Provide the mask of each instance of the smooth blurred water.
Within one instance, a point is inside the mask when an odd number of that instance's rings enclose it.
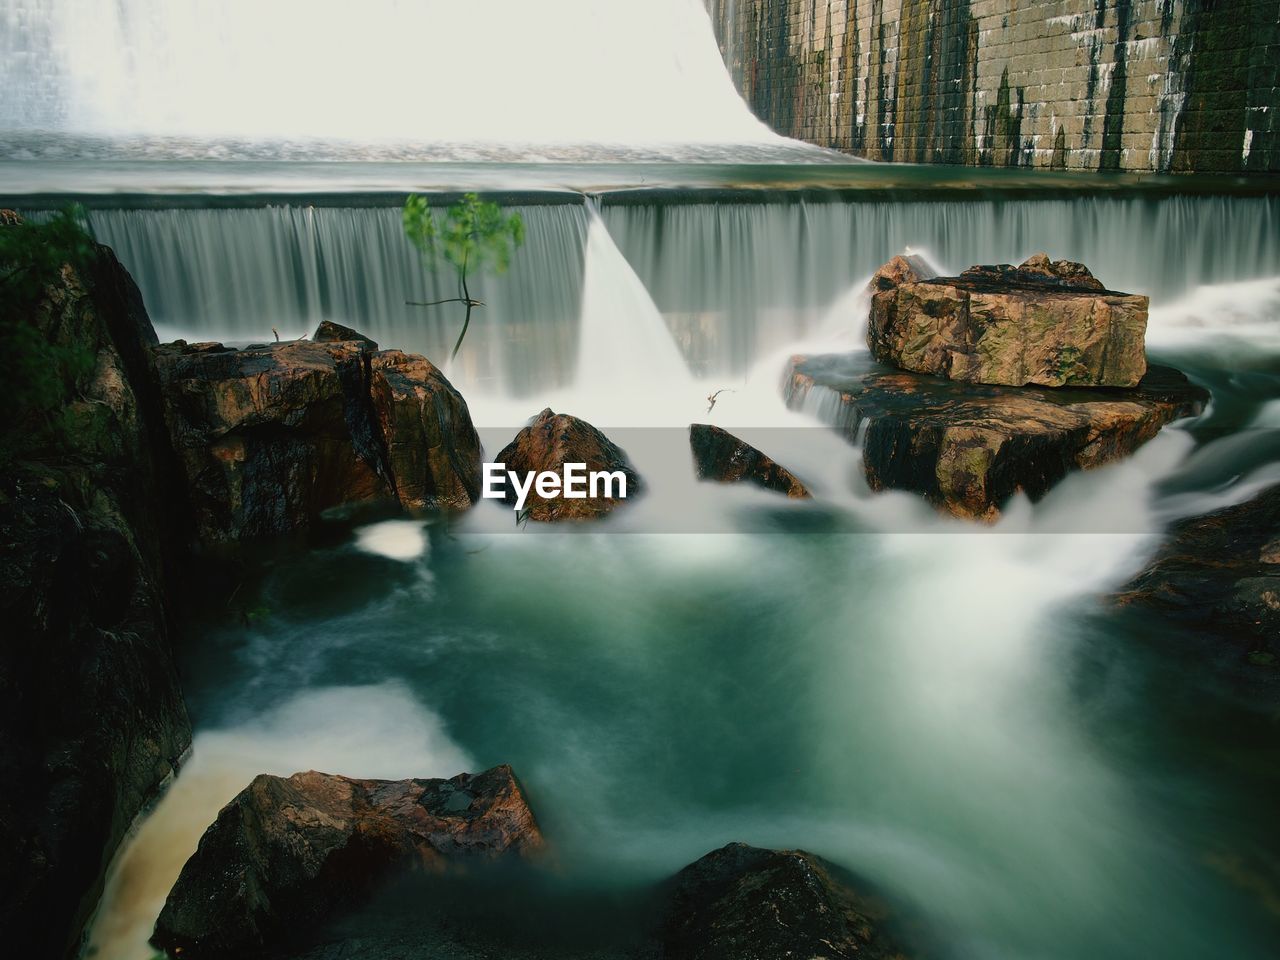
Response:
[[[322,137],[372,144],[410,140],[463,143],[765,143],[781,141],[743,104],[722,64],[705,8],[696,0],[646,0],[645,4],[599,3],[594,0],[468,0],[364,0],[357,9],[339,0],[222,0],[216,3],[166,0],[2,0],[0,12],[0,130],[283,140]]]
[[[95,939],[106,957],[145,957],[142,940],[178,868],[219,805],[256,773],[316,766],[352,775],[438,775],[510,761],[523,779],[555,850],[558,882],[624,895],[730,840],[810,849],[859,870],[921,916],[955,958],[1270,958],[1277,936],[1272,868],[1280,846],[1267,801],[1279,785],[1275,731],[1162,652],[1161,626],[1111,614],[1098,600],[1137,570],[1171,520],[1240,500],[1280,476],[1280,433],[1270,419],[1280,388],[1280,278],[1273,200],[1186,199],[753,204],[522,206],[532,237],[511,275],[484,287],[490,312],[449,374],[465,393],[491,452],[544,403],[606,423],[634,456],[651,492],[594,533],[515,528],[508,508],[487,501],[460,521],[389,521],[332,536],[308,553],[264,558],[232,613],[192,625],[182,667],[198,732],[193,761],[114,870]],[[996,528],[977,530],[941,518],[915,497],[867,490],[856,449],[822,426],[823,410],[786,411],[777,386],[791,350],[859,349],[870,268],[908,243],[951,268],[1040,249],[1085,260],[1111,285],[1153,294],[1150,349],[1214,390],[1204,416],[1169,428],[1126,462],[1068,478],[1038,504],[1015,499]],[[449,336],[396,302],[434,290],[400,243],[394,209],[284,207],[243,210],[94,210],[91,223],[136,273],[159,323],[189,336],[258,336],[269,319],[297,334],[324,315],[351,323],[390,345],[438,351]],[[763,493],[695,483],[682,428],[693,419],[725,424],[812,480],[818,504],[790,504]],[[675,510],[694,511],[710,534],[653,534]],[[710,415],[702,397],[728,385]],[[778,533],[751,533],[763,515]]]
[[[234,604],[189,617],[180,655],[197,736],[191,762],[112,867],[89,953],[105,960],[146,960],[146,938],[178,870],[219,808],[256,774],[313,768],[362,777],[444,776],[509,761],[524,781],[554,850],[554,883],[624,895],[729,840],[810,849],[865,875],[919,915],[945,956],[974,960],[1270,959],[1280,938],[1280,832],[1274,824],[1280,765],[1274,719],[1243,710],[1166,652],[1175,627],[1118,616],[1098,600],[1138,568],[1172,520],[1241,500],[1280,476],[1280,198],[1239,183],[857,164],[774,135],[751,115],[729,82],[700,2],[336,1],[0,0],[0,196],[36,211],[84,198],[91,227],[135,275],[161,336],[245,342],[302,336],[328,318],[443,363],[462,316],[404,303],[453,295],[453,277],[424,268],[402,236],[398,208],[406,191],[490,190],[526,222],[527,241],[506,277],[473,279],[482,307],[448,376],[465,394],[491,453],[543,405],[591,418],[625,441],[650,490],[606,525],[575,533],[516,527],[509,509],[488,501],[460,520],[394,520],[328,532],[309,552],[255,556]],[[1150,349],[1214,391],[1205,415],[1168,428],[1128,461],[1068,478],[1038,504],[1016,498],[995,528],[968,529],[905,493],[871,493],[856,449],[831,430],[820,390],[800,412],[785,409],[777,387],[789,352],[862,349],[868,275],[909,246],[950,271],[1044,252],[1085,262],[1111,287],[1152,296]],[[812,504],[695,482],[684,430],[692,420],[725,424],[796,470],[815,490]],[[662,534],[681,510],[711,534]]]
[[[699,202],[694,191],[681,201],[601,198],[600,215],[607,233],[588,249],[586,204],[559,201],[511,206],[524,220],[529,236],[506,277],[479,277],[474,285],[486,307],[478,311],[460,362],[467,376],[522,395],[563,385],[576,366],[586,260],[608,259],[610,244],[622,253],[658,308],[694,374],[742,376],[755,359],[814,332],[823,316],[888,258],[909,246],[926,251],[944,270],[957,271],[975,262],[1016,262],[1037,251],[1088,262],[1111,288],[1148,294],[1158,306],[1178,300],[1205,284],[1280,276],[1280,201],[1274,198],[1202,196],[892,201],[830,197],[815,201],[763,193],[755,200]],[[97,238],[113,247],[138,281],[155,323],[166,337],[251,341],[303,335],[325,318],[355,326],[376,339],[437,358],[446,355],[461,321],[446,308],[408,307],[404,302],[452,296],[453,277],[424,269],[400,231],[398,208],[382,206],[318,206],[283,201],[264,206],[205,209],[91,209],[88,220]],[[850,310],[850,328],[861,320]]]

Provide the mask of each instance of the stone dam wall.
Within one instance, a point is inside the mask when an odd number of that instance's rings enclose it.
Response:
[[[1280,169],[1276,111],[1280,103],[1280,0],[705,0],[726,62],[736,85],[757,115],[781,134],[875,160],[1067,169],[1179,172],[1274,172]]]

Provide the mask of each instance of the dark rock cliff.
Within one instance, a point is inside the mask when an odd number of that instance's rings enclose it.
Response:
[[[135,285],[109,250],[92,247],[76,267],[64,266],[21,295],[11,283],[1,293],[7,343],[21,331],[77,360],[53,371],[44,385],[58,401],[55,409],[9,430],[0,473],[0,699],[0,841],[0,938],[13,956],[57,958],[72,955],[100,892],[107,864],[132,823],[163,786],[190,744],[190,729],[174,663],[166,598],[173,583],[185,516],[147,354],[156,339]],[[6,356],[11,375],[30,356]],[[13,221],[0,230],[26,229]]]

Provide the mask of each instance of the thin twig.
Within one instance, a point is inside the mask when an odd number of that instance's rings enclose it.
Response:
[[[459,297],[427,302],[411,301],[405,301],[405,305],[429,306],[455,302],[464,303],[470,306],[483,306],[484,302],[467,298]]]
[[[712,412],[720,394],[724,392],[737,392],[729,388],[721,388],[721,389],[708,396],[709,406],[707,412],[708,413]]]

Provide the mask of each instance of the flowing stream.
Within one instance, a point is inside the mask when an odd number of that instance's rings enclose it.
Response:
[[[1273,201],[1203,199],[970,202],[616,205],[604,202],[521,206],[531,237],[509,276],[485,284],[486,313],[449,374],[467,397],[491,454],[544,405],[606,425],[634,458],[652,491],[597,533],[516,529],[509,508],[486,502],[460,522],[383,521],[266,567],[253,585],[253,621],[201,620],[184,650],[184,674],[198,733],[191,763],[117,863],[93,937],[98,957],[146,957],[144,940],[176,872],[216,810],[255,774],[313,767],[361,776],[434,776],[510,761],[526,783],[567,878],[589,890],[633,890],[728,840],[809,848],[855,868],[919,912],[955,957],[1269,957],[1277,917],[1253,858],[1276,839],[1262,798],[1277,786],[1271,740],[1208,689],[1190,706],[1178,692],[1197,682],[1160,658],[1159,642],[1097,602],[1136,570],[1170,520],[1240,500],[1279,476],[1280,256]],[[1173,425],[1126,462],[1069,478],[1039,503],[1015,502],[997,527],[979,531],[941,518],[909,494],[871,494],[861,477],[857,450],[823,426],[822,396],[798,413],[784,409],[777,384],[789,352],[860,348],[870,267],[909,242],[951,269],[970,261],[1015,259],[1042,247],[1093,262],[1108,284],[1153,295],[1149,348],[1213,389],[1216,401],[1202,418]],[[350,323],[384,342],[442,356],[458,318],[425,316],[400,302],[436,290],[399,238],[395,209],[286,206],[224,210],[100,210],[91,225],[135,273],[164,335],[242,340],[303,332],[324,316]],[[769,495],[694,482],[684,427],[698,420],[725,424],[790,465],[816,489],[818,505],[781,505]],[[726,387],[710,415],[706,395]]]
[[[453,295],[453,277],[423,268],[400,231],[399,204],[407,190],[489,188],[525,220],[527,239],[506,275],[472,283],[482,307],[448,376],[465,395],[491,457],[543,406],[589,418],[627,449],[649,487],[645,496],[590,531],[518,528],[508,507],[487,501],[459,520],[394,520],[329,530],[310,550],[261,553],[232,610],[191,611],[179,657],[196,733],[191,761],[115,860],[89,940],[89,957],[140,960],[165,896],[207,824],[254,775],[312,769],[365,777],[432,777],[512,763],[555,850],[555,879],[575,924],[728,841],[808,849],[856,870],[904,905],[943,956],[969,960],[1273,959],[1280,936],[1280,767],[1274,719],[1249,713],[1170,652],[1173,627],[1123,616],[1100,601],[1140,568],[1172,521],[1242,500],[1280,477],[1280,198],[1134,190],[1002,190],[1002,172],[984,171],[982,190],[929,191],[955,172],[851,166],[769,133],[734,93],[698,0],[550,0],[116,2],[0,0],[0,190],[8,203],[38,213],[73,193],[89,198],[88,224],[135,276],[161,337],[245,343],[304,336],[326,318],[442,362],[462,322],[456,311],[405,304]],[[856,448],[830,429],[831,397],[815,390],[803,410],[785,409],[778,384],[793,352],[862,351],[870,272],[908,247],[949,271],[1045,252],[1087,263],[1108,286],[1152,296],[1148,349],[1214,392],[1203,416],[1171,425],[1127,461],[1069,477],[1037,504],[1017,498],[992,529],[945,520],[913,495],[869,491]],[[810,504],[694,480],[686,427],[701,421],[723,424],[793,469],[816,493]],[[621,956],[640,921],[604,910],[591,956]],[[828,177],[911,178],[909,191],[823,189]],[[714,190],[713,178],[783,187]]]

